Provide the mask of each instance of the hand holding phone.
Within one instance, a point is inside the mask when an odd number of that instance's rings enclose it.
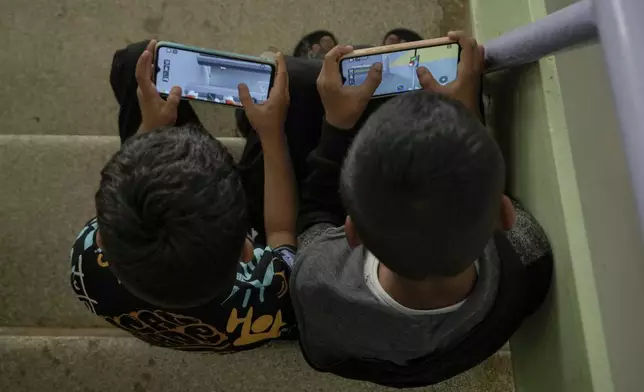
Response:
[[[317,80],[317,86],[325,111],[325,118],[328,123],[338,128],[345,129],[352,129],[364,111],[371,97],[380,84],[382,77],[382,63],[375,63],[370,66],[364,81],[360,86],[343,86],[339,65],[341,57],[352,52],[354,47],[348,46],[336,46],[326,54],[321,71]]]
[[[140,131],[147,132],[156,128],[174,124],[177,118],[177,111],[181,96],[181,88],[177,86],[172,87],[166,100],[161,98],[152,80],[152,67],[153,51],[157,43],[155,40],[151,40],[146,49],[138,59],[135,70],[135,76],[138,85],[137,90],[137,96],[139,104],[141,110],[142,120]]]
[[[350,86],[358,86],[362,84],[369,69],[374,63],[379,62],[383,64],[382,82],[373,95],[374,98],[390,96],[421,89],[416,72],[419,67],[426,67],[436,78],[440,84],[445,85],[456,79],[460,50],[459,46],[456,41],[448,37],[404,43],[358,50],[343,57],[340,62],[340,71],[342,75],[344,84]]]
[[[455,80],[445,85],[440,83],[432,74],[429,69],[420,66],[417,70],[418,79],[424,90],[440,93],[448,96],[461,102],[467,107],[476,115],[480,117],[481,115],[479,108],[481,76],[484,69],[484,48],[478,44],[474,38],[461,31],[447,33],[449,38],[457,42],[461,48],[461,54],[456,76]]]
[[[238,84],[243,83],[249,87],[249,92],[253,101],[257,103],[263,102],[268,98],[275,74],[275,64],[271,61],[257,57],[187,46],[181,44],[169,42],[159,42],[155,48],[155,66],[154,79],[158,92],[163,95],[169,94],[173,86],[181,86],[183,93],[181,98],[237,107],[242,105],[238,93]]]
[[[252,98],[248,85],[242,83],[238,85],[240,101],[245,110],[249,121],[252,126],[257,132],[261,139],[282,133],[290,100],[286,63],[282,53],[278,53],[276,58],[277,64],[277,73],[275,78],[275,82],[270,92],[270,97],[262,103],[255,103]]]

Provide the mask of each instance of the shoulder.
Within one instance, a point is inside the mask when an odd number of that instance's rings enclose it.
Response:
[[[303,259],[307,259],[312,257],[321,256],[325,258],[336,257],[339,252],[343,252],[349,249],[344,230],[344,227],[337,227],[326,223],[313,226],[299,236],[299,248],[296,259],[296,266]]]
[[[242,261],[238,262],[236,277],[232,288],[227,297],[222,303],[228,306],[235,307],[240,306],[245,308],[251,305],[256,307],[279,308],[285,305],[281,302],[288,300],[288,280],[291,274],[291,267],[295,258],[295,248],[288,245],[274,247],[255,248],[253,260],[246,262]]]
[[[120,285],[118,281],[109,268],[109,261],[105,258],[102,249],[96,244],[96,237],[98,229],[97,219],[93,219],[84,225],[74,242],[70,251],[70,262],[71,266],[70,277],[72,288],[79,300],[85,304],[91,312],[101,315],[107,309],[111,308],[112,299],[117,297],[116,292],[125,291]]]
[[[71,250],[72,254],[77,253],[81,253],[91,248],[95,248],[96,246],[95,240],[96,234],[98,227],[97,219],[95,218],[86,223],[82,228],[76,238],[74,242]]]
[[[337,233],[344,233],[344,230],[338,230],[342,228],[330,223],[319,223],[314,225],[313,225],[308,228],[298,236],[298,243],[300,249],[308,247],[312,243],[317,239],[324,237],[328,235],[333,235]]]
[[[351,256],[352,249],[348,244],[343,227],[334,227],[325,224],[323,225],[315,225],[304,234],[311,234],[306,238],[300,237],[300,246],[295,259],[295,265],[293,269],[293,291],[302,285],[320,281],[327,272],[337,270],[338,265],[343,265],[345,261]],[[310,276],[315,276],[315,279],[309,280]]]
[[[103,260],[102,251],[98,246],[96,242],[96,237],[98,229],[98,225],[96,219],[93,219],[84,225],[74,242],[70,251],[70,262],[72,265],[72,272],[76,271],[82,268],[83,264],[97,263],[102,264]]]
[[[543,257],[551,252],[551,248],[545,232],[541,226],[533,216],[522,207],[519,203],[513,202],[516,212],[516,220],[514,226],[505,233],[515,250],[525,266]]]
[[[225,330],[238,348],[253,348],[272,339],[290,337],[296,328],[295,317],[291,306],[289,280],[291,272],[289,264],[293,261],[296,248],[286,245],[273,248],[268,247],[255,249],[253,261],[245,262],[239,262],[235,279],[231,288],[223,298],[211,304],[219,312],[228,313]]]

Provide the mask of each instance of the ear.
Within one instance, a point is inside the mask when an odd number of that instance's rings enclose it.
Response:
[[[511,229],[514,225],[516,218],[516,212],[513,205],[511,200],[505,195],[502,196],[500,216],[501,227],[503,230],[507,230]]]
[[[254,258],[254,252],[253,245],[247,237],[244,242],[244,244],[242,248],[241,259],[242,262],[247,263],[251,262]]]
[[[353,248],[357,247],[362,244],[361,240],[353,223],[350,216],[347,216],[345,222],[344,228],[347,239],[349,246]]]

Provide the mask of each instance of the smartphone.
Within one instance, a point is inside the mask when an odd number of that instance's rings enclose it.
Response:
[[[427,67],[439,84],[448,84],[456,79],[458,63],[460,59],[460,45],[448,38],[433,39],[357,50],[343,57],[340,61],[340,70],[344,85],[357,86],[364,82],[371,66],[378,62],[382,62],[382,81],[372,97],[385,97],[421,89],[416,71],[419,66]]]
[[[241,106],[238,91],[239,83],[245,83],[249,88],[252,99],[256,103],[264,102],[267,98],[274,81],[276,66],[274,62],[262,58],[192,47],[170,42],[159,42],[155,49],[155,70],[153,78],[157,89],[161,95],[167,95],[173,86],[180,86],[182,90],[182,97],[186,99],[202,101],[231,106]]]

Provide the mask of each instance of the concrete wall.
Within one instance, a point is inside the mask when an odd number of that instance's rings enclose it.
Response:
[[[517,391],[632,391],[641,389],[638,375],[639,362],[644,350],[641,332],[644,328],[644,317],[637,310],[644,291],[641,281],[644,276],[644,252],[638,230],[632,193],[600,47],[596,45],[543,59],[538,64],[490,75],[488,89],[493,100],[489,112],[491,123],[503,146],[510,165],[509,175],[510,191],[522,200],[543,224],[552,242],[556,258],[555,286],[545,306],[512,340],[512,353]],[[569,0],[479,0],[472,2],[473,25],[478,38],[483,41],[542,17],[573,2]]]
[[[466,0],[428,0],[408,2],[381,0],[348,2],[343,0],[311,1],[276,0],[272,1],[248,0],[222,1],[200,0],[173,1],[165,0],[126,0],[104,1],[69,0],[52,1],[42,0],[2,0],[0,4],[0,63],[2,67],[0,74],[0,117],[3,121],[0,134],[37,134],[114,135],[117,106],[108,83],[109,70],[114,51],[130,43],[155,38],[256,56],[271,46],[290,54],[300,38],[312,30],[323,28],[332,31],[341,42],[377,44],[388,30],[401,26],[417,30],[422,36],[437,37],[448,28],[462,28],[465,24]],[[232,113],[225,108],[207,105],[206,111],[214,112],[217,119],[205,127],[218,136],[234,136],[234,125]]]

